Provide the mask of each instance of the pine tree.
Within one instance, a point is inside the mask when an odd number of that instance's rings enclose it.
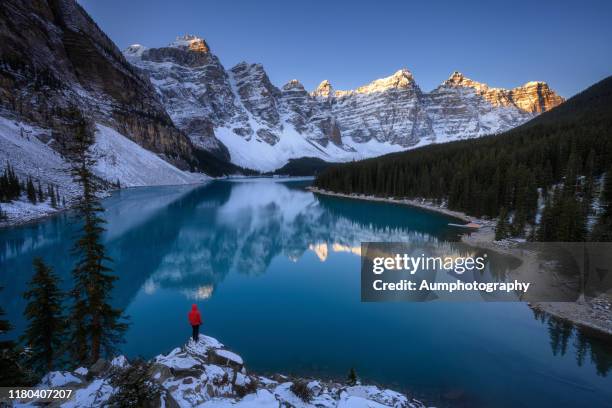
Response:
[[[552,209],[552,203],[555,192],[555,188],[551,194],[546,194],[546,198],[543,210],[542,211],[540,219],[540,223],[536,229],[536,240],[542,242],[551,241],[550,237],[551,233],[552,224],[554,220]]]
[[[47,372],[53,369],[61,347],[65,330],[65,321],[62,315],[62,301],[64,297],[58,286],[59,278],[39,257],[33,260],[35,272],[29,284],[29,290],[24,293],[24,297],[28,302],[24,315],[30,322],[21,340],[30,348],[29,363],[31,368],[40,373]]]
[[[595,166],[594,162],[595,158],[595,154],[594,150],[591,150],[585,164],[585,171],[584,169],[585,177],[582,198],[582,207],[586,217],[591,213],[591,206],[593,197],[594,185],[594,178],[593,180]]]
[[[347,384],[351,386],[357,385],[358,379],[355,369],[352,367],[351,368],[347,378]]]
[[[11,340],[0,340],[0,387],[19,386],[25,386],[26,376],[18,361],[18,357],[15,342]],[[12,326],[9,321],[3,318],[5,314],[4,310],[0,306],[0,337],[3,337],[12,330]],[[0,291],[2,291],[3,287],[0,287]]]
[[[29,177],[26,186],[26,191],[28,200],[33,204],[36,204],[37,200],[37,196],[35,187],[31,178],[32,177]]]
[[[508,236],[509,228],[508,222],[507,218],[508,218],[507,210],[505,208],[501,208],[499,218],[495,230],[495,240],[499,241],[500,240],[504,239]]]
[[[45,199],[44,195],[40,181],[38,181],[37,192],[37,198],[38,202],[42,203]]]
[[[81,233],[73,248],[77,261],[72,272],[74,283],[72,294],[73,300],[70,316],[73,360],[77,363],[92,363],[98,360],[103,353],[109,354],[113,351],[116,344],[121,341],[127,326],[122,320],[122,310],[114,308],[109,303],[112,288],[116,279],[108,265],[110,260],[102,243],[102,237],[104,220],[99,216],[103,209],[96,195],[97,189],[91,169],[96,162],[89,150],[93,140],[92,133],[83,118],[77,113],[74,139],[69,155],[72,165],[72,177],[81,186],[82,192],[76,204],[76,209],[83,222]]]
[[[58,204],[57,205],[57,200],[55,192],[53,186],[49,185],[48,188],[48,195],[50,198],[50,203],[52,207],[53,208],[57,208]]]

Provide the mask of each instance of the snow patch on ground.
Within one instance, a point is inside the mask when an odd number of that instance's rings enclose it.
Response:
[[[87,407],[92,408],[103,407],[114,390],[113,388],[106,379],[96,379],[85,388],[74,391],[74,398],[60,405],[63,408],[83,408]]]
[[[112,359],[111,364],[111,366],[119,368],[125,368],[129,366],[128,360],[127,359],[123,354]]]
[[[69,372],[61,371],[55,371],[51,372],[44,376],[40,383],[50,387],[62,387],[68,384],[73,383],[81,383],[81,380]]]
[[[238,364],[243,364],[243,362],[242,358],[238,355],[228,350],[219,350],[215,352],[217,355],[225,358]]]
[[[53,214],[58,211],[50,205],[48,200],[45,202],[37,204],[33,204],[26,200],[24,196],[20,199],[9,203],[0,203],[0,208],[3,214],[7,216],[8,223],[14,224],[26,222]],[[0,221],[0,227],[4,223]]]

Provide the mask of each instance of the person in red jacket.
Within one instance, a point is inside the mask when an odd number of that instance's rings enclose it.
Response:
[[[201,316],[196,304],[193,304],[191,310],[188,314],[188,318],[189,322],[192,327],[192,335],[194,342],[198,342],[199,338],[199,327],[202,323]]]

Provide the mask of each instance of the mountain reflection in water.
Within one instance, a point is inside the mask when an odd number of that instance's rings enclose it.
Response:
[[[255,370],[343,377],[353,365],[362,377],[412,391],[436,405],[475,406],[533,406],[554,401],[558,407],[579,405],[606,406],[612,399],[609,374],[612,362],[609,344],[531,310],[522,303],[360,303],[360,242],[386,241],[440,244],[441,248],[457,249],[458,233],[448,227],[449,217],[409,207],[313,195],[304,189],[310,181],[260,179],[215,181],[199,186],[154,187],[119,191],[104,201],[107,230],[104,237],[118,280],[113,293],[113,301],[132,318],[123,351],[129,355],[150,357],[180,345],[187,337],[185,316],[192,301],[200,303],[204,320],[203,331],[220,339],[244,356],[248,366]],[[63,279],[62,288],[70,288],[72,260],[69,254],[78,226],[68,213],[34,224],[0,231],[0,267],[1,303],[15,328],[11,335],[18,336],[27,324],[21,319],[25,304],[21,295],[32,275],[31,259],[41,255]],[[507,389],[522,389],[521,395],[511,396]]]

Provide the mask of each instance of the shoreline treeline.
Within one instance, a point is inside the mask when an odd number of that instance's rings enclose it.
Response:
[[[504,230],[501,235],[522,235],[530,231],[532,239],[537,239],[538,235],[532,226],[536,224],[539,197],[547,203],[543,216],[555,219],[539,237],[546,240],[569,241],[586,239],[586,218],[593,213],[594,186],[597,180],[610,171],[612,160],[612,76],[569,99],[558,107],[541,115],[522,126],[500,135],[427,146],[413,150],[360,161],[341,164],[326,169],[315,179],[314,186],[330,191],[399,198],[424,198],[447,203],[448,208],[479,217],[500,217]],[[610,192],[604,192],[601,197],[610,197]],[[604,215],[607,203],[601,202]]]

